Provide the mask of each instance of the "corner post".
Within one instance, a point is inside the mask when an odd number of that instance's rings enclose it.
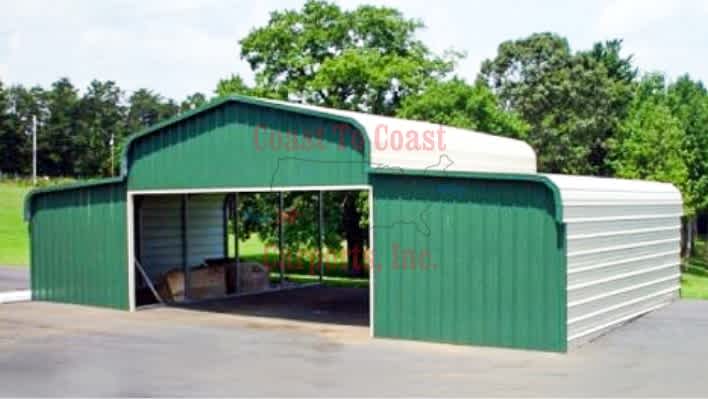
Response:
[[[323,282],[324,266],[323,259],[323,252],[324,230],[324,214],[323,210],[324,206],[323,201],[323,191],[319,191],[318,194],[318,241],[319,281],[321,285]]]
[[[236,265],[235,271],[236,287],[235,286],[236,293],[240,293],[240,278],[239,274],[240,270],[240,264],[239,237],[239,193],[233,193],[233,210],[232,208],[233,215],[232,219],[233,221],[234,243],[234,254]]]
[[[189,194],[183,194],[182,197],[181,211],[182,229],[182,265],[184,277],[184,294],[185,300],[189,300],[191,296],[190,294],[191,286],[191,271],[188,262],[189,257],[188,234],[188,214]]]
[[[283,248],[284,240],[283,218],[284,200],[284,195],[282,191],[279,192],[278,217],[278,237],[279,260],[280,282],[281,289],[282,287],[284,279],[284,267],[285,269],[284,260]]]

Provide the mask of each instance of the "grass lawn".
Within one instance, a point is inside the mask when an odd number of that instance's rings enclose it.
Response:
[[[28,263],[29,252],[28,247],[28,230],[23,218],[23,203],[25,195],[32,187],[23,183],[7,181],[0,181],[0,265],[26,266]]]
[[[681,292],[683,298],[702,299],[708,299],[708,255],[705,241],[701,240],[696,240],[695,254],[684,263],[687,270],[682,273],[681,284]]]
[[[325,286],[334,287],[361,288],[366,288],[369,286],[369,282],[367,278],[342,277],[332,276],[324,276],[323,283]],[[287,280],[301,284],[310,283],[315,283],[319,282],[318,276],[314,275],[289,273],[285,276]],[[270,278],[272,282],[279,282],[279,273],[271,273]]]
[[[323,282],[325,286],[363,288],[368,287],[368,279],[352,277],[348,275],[345,252],[334,253],[326,250],[324,256],[325,276]],[[257,235],[253,235],[248,240],[239,242],[240,258],[260,263],[269,267],[272,272],[270,276],[274,282],[279,280],[279,262],[276,248],[270,248],[266,251],[265,244]],[[311,283],[318,282],[318,259],[315,252],[310,252],[286,257],[285,264],[286,278],[291,281],[299,283]],[[232,256],[234,252],[234,245],[233,234],[230,234],[229,252]],[[368,269],[365,265],[363,274],[368,276]]]

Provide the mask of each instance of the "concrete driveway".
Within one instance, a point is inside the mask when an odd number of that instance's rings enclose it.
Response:
[[[28,290],[30,285],[29,280],[29,267],[13,266],[0,266],[0,292],[22,290]]]
[[[561,354],[445,345],[368,338],[368,327],[346,326],[170,308],[160,308],[132,313],[75,306],[32,302],[0,305],[0,394],[10,396],[410,396],[703,396],[708,392],[705,362],[708,357],[708,301],[679,301],[670,306],[637,320],[566,355]]]

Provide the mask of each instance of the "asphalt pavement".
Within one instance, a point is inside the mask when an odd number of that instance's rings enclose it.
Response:
[[[681,300],[621,327],[565,354],[438,344],[386,339],[370,339],[367,326],[317,323],[241,315],[219,309],[152,308],[133,313],[89,307],[37,302],[28,302],[0,305],[0,396],[168,396],[172,397],[273,396],[491,396],[704,397],[708,391],[705,362],[708,357],[708,301]]]
[[[29,268],[24,266],[0,266],[0,292],[24,290],[28,290],[30,286],[29,275]]]

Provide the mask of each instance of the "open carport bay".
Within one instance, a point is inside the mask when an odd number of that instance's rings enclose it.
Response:
[[[172,308],[160,308],[132,313],[85,307],[37,302],[0,305],[0,385],[3,395],[12,396],[246,396],[339,396],[382,395],[393,396],[462,395],[507,396],[703,396],[708,390],[703,364],[708,356],[708,301],[680,301],[644,317],[567,354],[446,345],[370,338],[367,327],[317,323]]]
[[[186,309],[199,311],[214,312],[234,315],[251,316],[293,320],[369,327],[369,288],[355,288],[316,286],[310,286],[236,297],[210,300],[182,306]]]

